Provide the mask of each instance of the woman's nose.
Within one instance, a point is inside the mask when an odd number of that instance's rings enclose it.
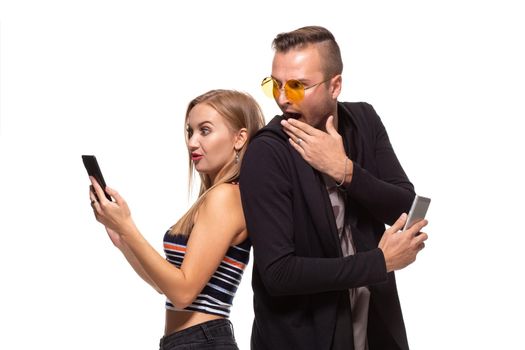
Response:
[[[198,147],[198,140],[196,136],[197,135],[192,135],[188,140],[188,148],[191,149],[197,149]]]

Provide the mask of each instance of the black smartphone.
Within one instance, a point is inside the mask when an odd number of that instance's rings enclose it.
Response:
[[[82,159],[85,167],[89,176],[93,176],[104,191],[105,195],[108,200],[112,201],[111,196],[105,192],[106,184],[98,163],[96,157],[93,155],[82,155]]]
[[[408,216],[407,220],[403,229],[403,231],[411,227],[415,223],[424,219],[427,211],[430,204],[431,199],[426,197],[416,195],[413,202],[410,210]]]

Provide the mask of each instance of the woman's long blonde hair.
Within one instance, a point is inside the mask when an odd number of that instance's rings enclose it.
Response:
[[[170,232],[173,234],[189,235],[194,225],[194,219],[196,214],[208,192],[220,184],[233,182],[239,179],[241,163],[247,147],[251,139],[259,129],[263,127],[265,123],[263,115],[259,105],[249,94],[232,90],[211,90],[197,97],[190,102],[186,111],[185,124],[186,124],[190,111],[198,104],[205,104],[216,110],[224,119],[229,128],[236,133],[244,127],[247,131],[247,139],[242,148],[238,150],[238,160],[232,158],[217,174],[214,185],[208,174],[199,174],[201,182],[200,186],[199,197],[187,212],[180,218],[178,222],[171,227]],[[189,157],[189,188],[192,189],[194,166],[191,157]],[[186,143],[188,139],[186,135]]]

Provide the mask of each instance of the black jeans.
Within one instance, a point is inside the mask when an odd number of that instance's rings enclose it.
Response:
[[[238,350],[233,331],[233,327],[231,323],[228,319],[215,319],[217,320],[208,321],[182,330],[163,337],[160,341],[160,350],[170,350],[174,349],[181,350],[199,349],[214,350]]]

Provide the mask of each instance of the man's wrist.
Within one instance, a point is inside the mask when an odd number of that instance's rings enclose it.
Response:
[[[345,159],[343,163],[344,164],[342,170],[333,178],[336,182],[337,187],[340,187],[350,182],[352,177],[353,169],[353,163],[349,158],[345,156]]]

